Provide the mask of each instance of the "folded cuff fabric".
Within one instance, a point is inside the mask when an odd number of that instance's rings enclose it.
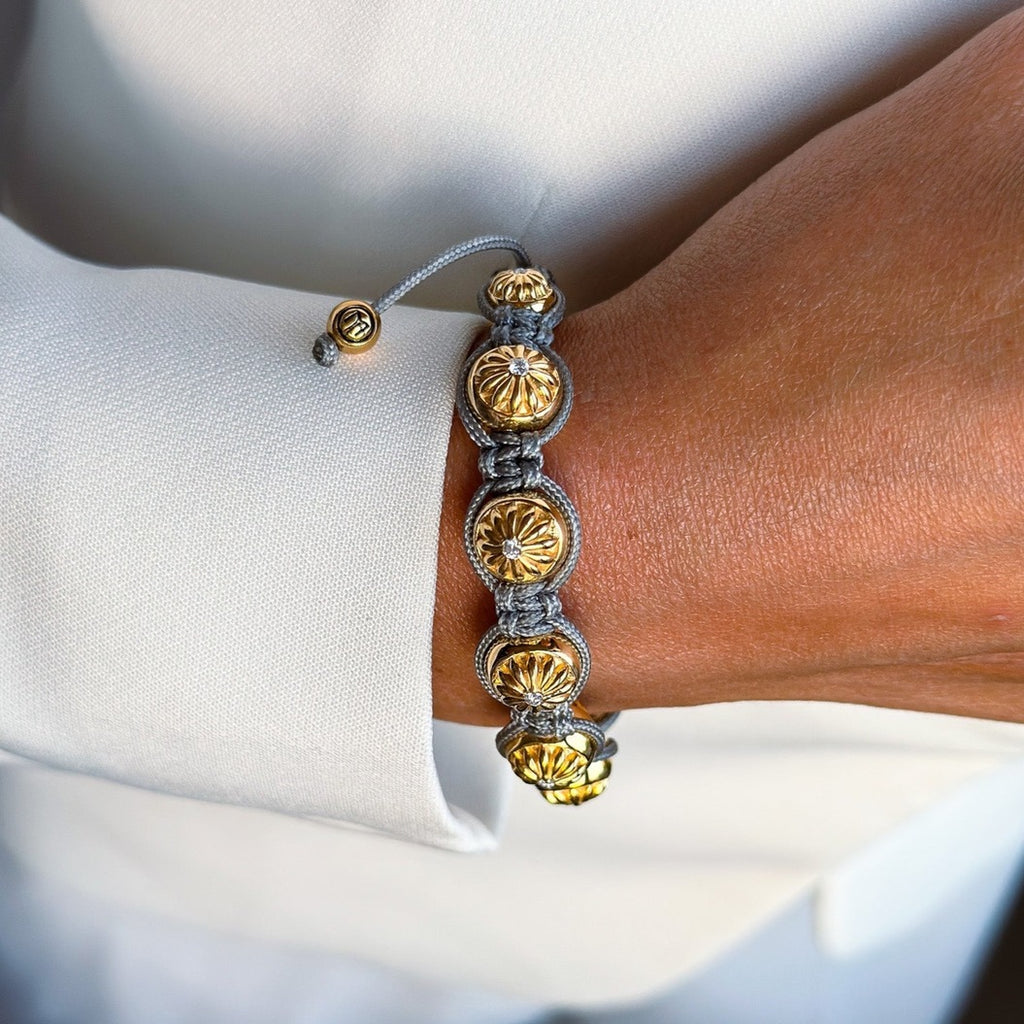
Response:
[[[396,306],[387,314],[384,340],[371,352],[325,371],[310,356],[310,344],[336,299],[169,269],[115,270],[72,260],[0,219],[0,268],[4,313],[0,328],[0,702],[0,748],[43,763],[170,793],[361,826],[456,851],[491,848],[506,786],[498,759],[477,731],[439,726],[437,762],[431,718],[431,628],[444,463],[459,361],[480,321],[476,316]],[[436,764],[462,766],[448,775],[461,803],[447,801]]]

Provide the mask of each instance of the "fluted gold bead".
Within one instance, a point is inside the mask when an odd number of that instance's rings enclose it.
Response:
[[[521,308],[528,308],[538,312],[545,312],[553,306],[555,301],[554,289],[544,274],[535,268],[516,268],[500,271],[495,274],[488,286],[487,297],[492,305],[510,305]]]
[[[594,716],[590,713],[581,701],[577,701],[571,706],[572,713],[575,718],[583,719],[590,722],[594,722],[595,720]]]
[[[502,582],[515,583],[537,582],[553,576],[563,564],[569,548],[569,529],[563,516],[544,495],[529,492],[504,495],[490,500],[482,507],[473,526],[472,543],[477,556],[486,570]]]
[[[327,322],[327,333],[343,352],[354,353],[368,350],[375,344],[380,334],[381,322],[378,312],[368,303],[361,300],[347,300],[340,303],[332,310]]]
[[[521,779],[542,789],[563,788],[575,782],[581,783],[586,781],[586,771],[598,748],[598,742],[589,734],[574,732],[562,739],[539,737],[525,732],[514,738],[503,751],[516,775]]]
[[[561,706],[576,687],[581,670],[580,652],[563,634],[548,633],[534,637],[512,639],[501,637],[492,644],[484,656],[484,669],[491,685],[506,705],[519,710],[540,710],[549,711]]]
[[[562,787],[541,789],[541,793],[549,803],[565,805],[579,805],[602,794],[606,787],[612,768],[611,759],[608,758],[590,763],[581,781]]]
[[[485,426],[504,431],[540,430],[554,419],[562,403],[563,387],[560,373],[555,363],[540,351],[520,344],[498,346],[483,353],[475,360],[466,380],[467,398],[476,416]]]

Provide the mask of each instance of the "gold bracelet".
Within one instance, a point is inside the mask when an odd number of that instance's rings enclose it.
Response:
[[[378,339],[382,312],[427,276],[470,253],[499,248],[515,252],[520,265],[496,273],[478,295],[479,308],[492,325],[488,336],[464,360],[457,402],[460,419],[480,451],[479,464],[483,480],[469,505],[464,526],[465,549],[475,572],[494,595],[498,622],[480,639],[475,658],[476,673],[487,692],[510,710],[511,722],[496,735],[497,748],[519,778],[535,786],[551,804],[579,805],[605,791],[617,745],[604,732],[617,715],[594,719],[579,701],[591,669],[590,650],[578,629],[564,615],[558,591],[572,572],[579,555],[581,530],[578,514],[564,490],[542,472],[542,446],[562,428],[571,410],[573,391],[570,370],[553,350],[553,331],[564,313],[564,298],[545,269],[532,266],[521,244],[504,236],[486,236],[447,249],[372,304],[351,299],[336,306],[313,349],[320,364],[331,365],[339,352],[365,351]]]

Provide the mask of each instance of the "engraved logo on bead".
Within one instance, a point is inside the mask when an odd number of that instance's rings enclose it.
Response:
[[[498,346],[483,353],[475,360],[467,379],[467,398],[478,419],[487,426],[501,430],[517,431],[541,429],[553,420],[561,405],[563,390],[561,376],[556,365],[540,351],[518,344]]]
[[[544,496],[532,494],[498,496],[484,505],[474,523],[472,541],[476,554],[486,571],[502,582],[515,583],[539,582],[555,574],[564,562],[568,549],[569,530],[562,515]]]
[[[518,710],[552,710],[564,704],[574,689],[578,676],[577,669],[569,655],[557,650],[515,648],[496,662],[491,672],[491,683],[505,704]]]
[[[517,268],[500,271],[494,275],[487,289],[487,299],[493,305],[510,305],[520,308],[528,308],[538,312],[545,312],[553,306],[555,299],[554,290],[547,278],[542,272],[534,268]]]
[[[380,332],[380,316],[370,304],[359,300],[345,300],[333,309],[328,320],[327,332],[342,351],[354,352],[367,350],[375,344]]]

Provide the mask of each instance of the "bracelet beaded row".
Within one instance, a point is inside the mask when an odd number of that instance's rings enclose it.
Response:
[[[480,639],[475,658],[476,673],[487,692],[510,710],[511,722],[496,735],[497,748],[519,778],[535,786],[551,804],[579,805],[605,791],[617,745],[604,733],[617,714],[594,719],[579,700],[592,666],[589,649],[578,629],[564,615],[558,591],[573,571],[580,551],[580,523],[576,510],[562,488],[544,474],[541,447],[562,428],[571,410],[573,391],[570,370],[552,349],[553,331],[564,313],[564,298],[546,271],[532,266],[518,241],[504,236],[483,236],[451,247],[414,272],[373,303],[347,299],[332,309],[325,332],[316,339],[312,354],[321,365],[332,366],[340,352],[357,353],[371,348],[379,338],[381,313],[422,280],[463,256],[492,249],[508,249],[517,255],[519,267],[498,272],[477,296],[481,312],[492,324],[488,337],[465,359],[457,400],[459,415],[470,437],[480,447],[479,466],[483,479],[470,504],[464,524],[464,542],[470,562],[495,599],[498,622]]]
[[[497,273],[479,295],[480,310],[493,323],[488,338],[470,352],[463,365],[457,408],[468,434],[480,448],[479,465],[483,479],[470,504],[464,524],[464,545],[473,568],[494,595],[498,622],[481,639],[474,661],[478,677],[489,694],[510,709],[511,721],[496,737],[497,748],[519,778],[533,785],[553,804],[581,804],[605,791],[616,746],[604,733],[613,716],[595,722],[579,700],[591,668],[590,650],[581,634],[563,614],[558,591],[574,569],[580,550],[580,523],[575,508],[561,487],[542,473],[542,448],[564,425],[572,405],[572,379],[566,363],[552,350],[554,328],[563,316],[564,298],[543,269],[522,267]]]

